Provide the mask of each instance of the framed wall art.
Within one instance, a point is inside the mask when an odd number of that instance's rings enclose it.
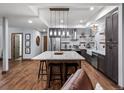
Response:
[[[25,33],[25,40],[30,40],[31,38],[31,34],[27,33],[26,35]]]
[[[29,41],[25,41],[25,45],[26,47],[30,47],[30,43],[32,42]]]
[[[25,54],[30,54],[31,53],[31,49],[29,48],[25,48]]]
[[[26,33],[25,36],[25,54],[30,54],[31,52],[31,34],[30,33]]]

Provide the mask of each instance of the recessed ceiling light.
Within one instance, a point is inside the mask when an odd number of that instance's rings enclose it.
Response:
[[[83,20],[80,20],[80,23],[83,23]]]
[[[62,20],[61,18],[60,23],[64,23],[63,18]]]
[[[94,11],[94,7],[90,7],[91,12],[93,9]]]
[[[32,21],[33,20],[28,20],[28,24],[29,22],[31,25]]]
[[[47,29],[43,29],[43,32],[47,31],[45,30]]]

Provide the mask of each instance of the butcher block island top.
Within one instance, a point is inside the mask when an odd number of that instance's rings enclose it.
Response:
[[[78,52],[72,51],[46,51],[32,58],[32,60],[84,60],[86,59],[77,53]],[[57,52],[58,52],[58,53],[57,54]],[[60,54],[60,52],[61,52],[61,53]]]

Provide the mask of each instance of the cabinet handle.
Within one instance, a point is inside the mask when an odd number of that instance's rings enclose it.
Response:
[[[114,44],[115,44],[119,43],[116,41],[111,42]]]
[[[112,49],[112,46],[110,44],[109,49]]]

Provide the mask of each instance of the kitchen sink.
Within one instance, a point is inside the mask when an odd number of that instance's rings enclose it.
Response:
[[[92,50],[91,49],[87,49],[87,54],[88,54],[92,56]]]

